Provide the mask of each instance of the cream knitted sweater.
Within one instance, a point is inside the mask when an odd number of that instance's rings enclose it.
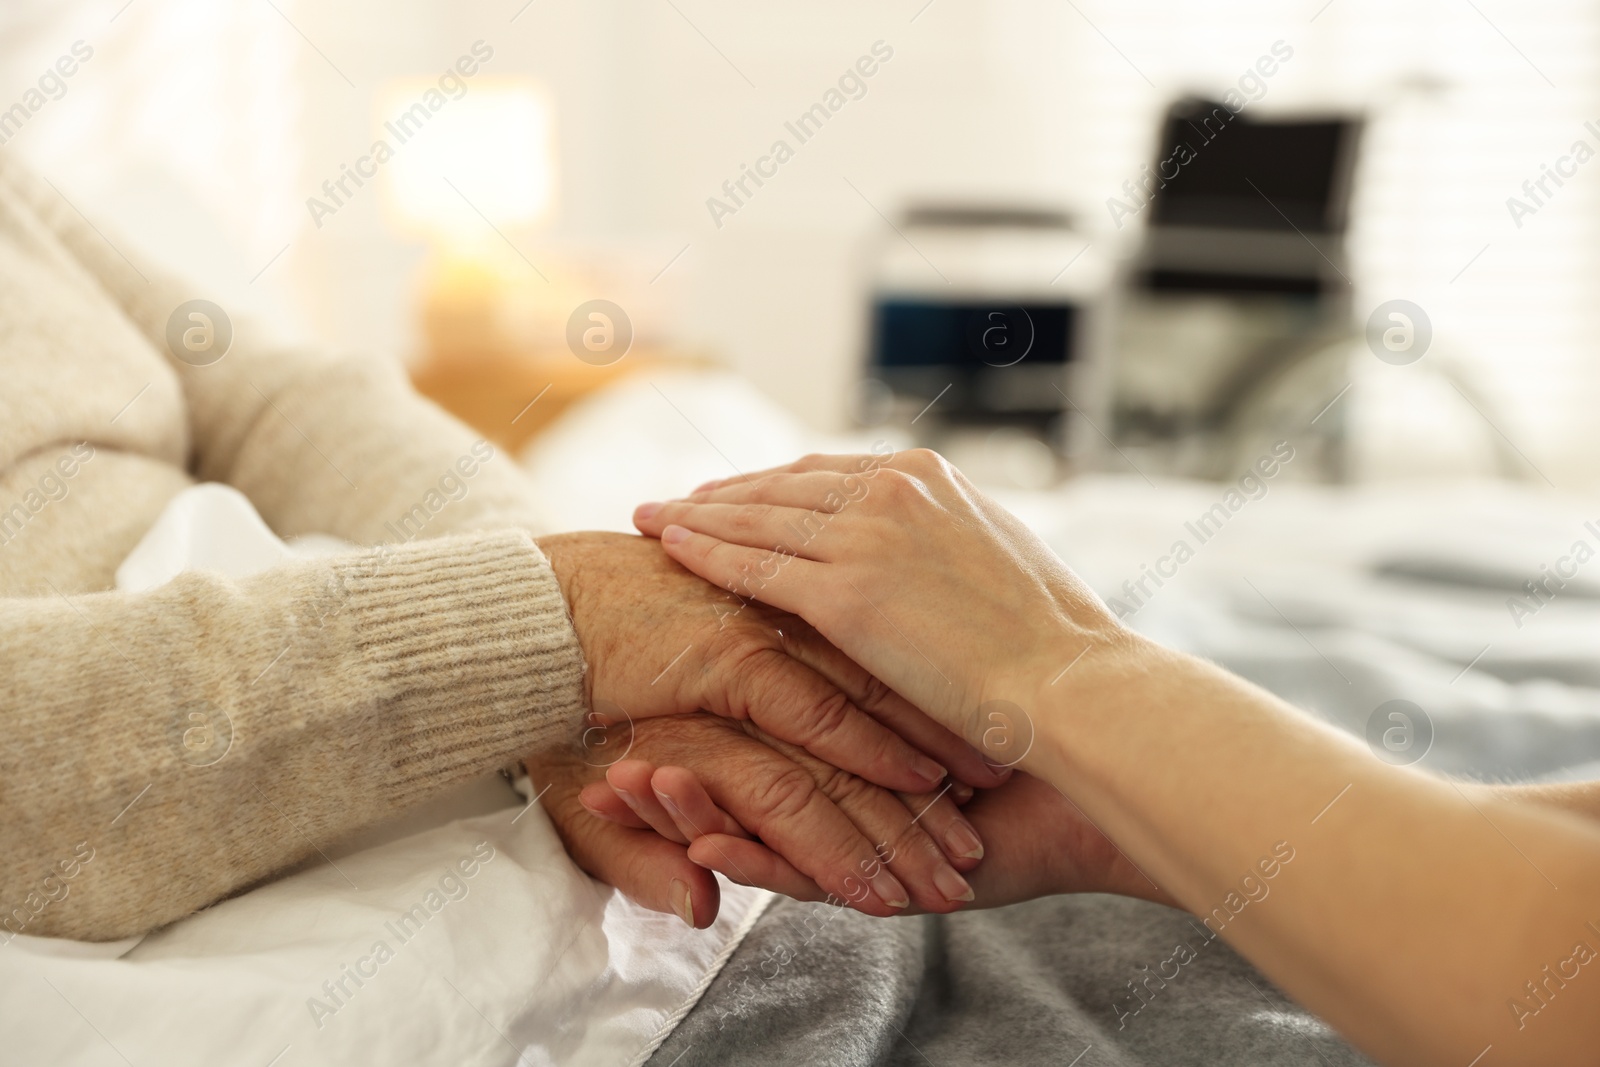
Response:
[[[170,356],[164,339],[170,312],[204,292],[172,283],[122,242],[114,247],[48,184],[0,158],[0,926],[13,933],[101,940],[136,934],[192,913],[437,790],[577,733],[583,700],[581,652],[552,570],[530,536],[540,517],[527,486],[503,455],[483,462],[472,433],[416,395],[393,366],[275,346],[255,325],[237,320],[231,350],[212,366],[191,366]],[[372,548],[346,557],[287,565],[245,582],[191,573],[147,594],[111,592],[116,568],[177,492],[201,479],[238,487],[280,536],[323,531]],[[231,730],[231,746],[195,749],[196,729]]]

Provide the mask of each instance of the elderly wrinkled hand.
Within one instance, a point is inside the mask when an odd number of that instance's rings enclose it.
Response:
[[[996,907],[1053,894],[1091,892],[1118,894],[1174,904],[1069,798],[1043,780],[1019,772],[1001,787],[938,797],[901,795],[904,812],[880,802],[877,821],[858,820],[844,797],[877,790],[798,755],[794,758],[817,782],[817,788],[851,816],[856,826],[772,810],[772,791],[791,770],[758,749],[730,752],[735,764],[725,766],[720,736],[703,752],[692,747],[699,740],[691,730],[687,736],[647,745],[649,758],[621,760],[581,790],[581,805],[621,828],[656,831],[661,842],[685,843],[687,859],[741,884],[753,884],[802,900],[829,900],[878,916],[885,913],[863,883],[873,858],[854,859],[849,849],[863,833],[872,838],[875,857],[919,889],[926,889],[918,879],[930,875],[938,895],[914,891],[906,913],[947,912],[969,901],[977,908]],[[928,867],[925,837],[937,841],[949,862],[961,868],[969,895],[935,863]],[[843,868],[845,896],[825,890],[804,867],[820,863],[824,870]],[[666,756],[680,762],[660,767],[650,761]]]
[[[1006,777],[954,734],[931,720],[825,640],[803,619],[753,601],[743,601],[695,576],[668,556],[657,541],[629,535],[578,532],[539,539],[564,593],[586,662],[591,726],[706,711],[735,720],[748,720],[771,737],[803,748],[819,759],[890,790],[937,791],[946,777],[978,787],[995,785]]]
[[[976,869],[985,847],[952,798],[972,795],[965,787],[951,786],[940,792],[892,793],[816,759],[806,751],[765,734],[756,725],[701,713],[678,717],[660,717],[609,728],[617,737],[579,749],[529,759],[527,770],[569,853],[582,868],[649,908],[673,911],[692,926],[706,927],[715,919],[719,902],[714,870],[734,880],[809,900],[830,900],[879,917],[917,910],[949,913],[972,899],[973,889],[962,873]]]

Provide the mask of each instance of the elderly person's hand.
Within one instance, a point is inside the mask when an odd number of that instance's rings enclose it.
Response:
[[[984,847],[951,798],[956,786],[941,794],[893,794],[826,764],[744,722],[697,714],[676,718],[658,718],[610,729],[621,736],[612,743],[530,758],[527,768],[536,787],[570,854],[587,871],[647,907],[672,911],[697,928],[711,924],[719,902],[712,870],[722,870],[734,880],[809,899],[830,899],[872,915],[889,916],[908,910],[952,912],[972,898],[972,889],[960,872],[975,869]],[[607,768],[585,763],[621,750],[627,755]]]
[[[1086,817],[1079,807],[1050,784],[1021,772],[999,788],[978,791],[958,814],[933,808],[930,812],[947,831],[959,822],[974,830],[983,843],[982,866],[962,866],[974,894],[973,907],[997,907],[1054,894],[1095,892],[1124,895],[1176,906],[1175,902]],[[784,856],[786,848],[764,833],[758,842],[713,799],[707,785],[687,766],[662,766],[631,760],[613,765],[605,783],[586,786],[580,799],[589,810],[630,828],[656,827],[665,840],[689,841],[688,857],[736,882],[760,886],[802,900],[823,900],[828,895]],[[720,781],[714,787],[737,808],[747,805],[744,783]],[[892,864],[897,859],[892,842],[878,851]],[[926,798],[907,798],[911,808]]]
[[[1005,778],[951,732],[931,720],[819,636],[807,622],[762,604],[742,601],[700,579],[669,558],[656,541],[626,534],[578,533],[539,538],[565,595],[589,670],[586,680],[593,725],[707,710],[730,719],[750,721],[772,737],[803,747],[817,758],[888,789],[937,791],[947,773],[970,786],[993,786]]]

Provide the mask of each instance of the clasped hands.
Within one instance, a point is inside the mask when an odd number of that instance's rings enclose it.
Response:
[[[586,661],[589,714],[582,746],[532,757],[527,769],[569,852],[584,869],[649,908],[672,911],[694,926],[707,927],[718,913],[718,888],[712,872],[807,899],[833,898],[875,915],[893,915],[912,905],[943,912],[973,898],[961,872],[978,865],[984,845],[955,802],[1008,778],[959,738],[923,715],[834,648],[799,618],[733,596],[684,570],[653,539],[585,532],[540,539],[566,597]]]
[[[579,865],[647,908],[672,912],[696,928],[710,925],[720,905],[715,873],[803,900],[824,900],[877,916],[992,906],[1065,890],[1121,891],[1135,875],[1117,850],[1054,788],[977,751],[847,657],[797,616],[731,594],[682,568],[654,539],[582,532],[540,539],[568,602],[586,661],[590,712],[581,746],[535,755],[525,765],[567,849]]]

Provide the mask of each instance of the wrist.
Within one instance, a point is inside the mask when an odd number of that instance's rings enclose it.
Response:
[[[1183,707],[1170,701],[1170,694],[1199,681],[1189,671],[1200,662],[1117,624],[1089,638],[1082,656],[1064,672],[1060,668],[1043,679],[1031,700],[1037,732],[1031,751],[1018,767],[1056,787],[1077,811],[1083,823],[1077,832],[1092,835],[1064,854],[1089,860],[1088,865],[1069,864],[1065,876],[1069,892],[1093,891],[1128,896],[1178,908],[1182,905],[1143,871],[1104,832],[1098,815],[1091,818],[1081,806],[1110,798],[1115,802],[1115,783],[1137,780],[1137,769],[1128,765],[1137,757],[1119,742],[1135,729],[1133,719],[1148,721],[1170,707]]]
[[[1030,773],[1060,785],[1082,773],[1088,764],[1096,761],[1096,737],[1104,730],[1119,730],[1130,717],[1160,714],[1166,702],[1161,695],[1179,681],[1191,659],[1119,624],[1082,640],[1078,658],[1038,681],[1032,691],[1029,713],[1036,734],[1031,753],[1019,765]]]
[[[568,620],[577,639],[584,664],[594,663],[597,650],[591,646],[588,623],[581,600],[580,564],[586,535],[578,532],[534,537],[534,543],[543,555],[564,603]],[[593,673],[585,667],[582,684],[584,707],[592,707]]]
[[[534,541],[548,563],[570,608],[573,596],[568,587],[575,575],[577,553],[573,551],[581,542],[583,538],[581,534],[566,533],[536,537]]]

